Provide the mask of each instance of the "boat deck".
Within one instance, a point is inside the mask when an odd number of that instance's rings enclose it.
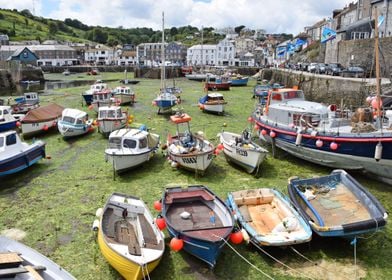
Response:
[[[176,203],[170,206],[166,214],[166,216],[169,222],[175,229],[185,233],[190,236],[195,238],[206,239],[210,241],[219,241],[221,237],[227,237],[228,227],[225,227],[222,221],[214,212],[211,208],[201,201],[192,201],[188,202],[184,202]],[[188,212],[191,216],[187,219],[185,219],[180,216],[182,212]]]
[[[344,224],[353,223],[365,220],[371,219],[371,216],[368,210],[354,194],[344,185],[340,183],[334,188],[325,193],[318,193],[314,199],[309,201],[323,219],[325,226],[339,226]],[[307,213],[311,215],[310,211],[311,210],[307,209]]]
[[[249,223],[256,231],[258,233],[264,235],[270,234],[275,227],[282,222],[285,217],[279,209],[274,205],[270,203],[265,203],[267,204],[242,206],[239,210],[244,217],[247,215]],[[245,213],[248,212],[248,214]]]

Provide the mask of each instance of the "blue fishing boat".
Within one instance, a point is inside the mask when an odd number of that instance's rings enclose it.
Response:
[[[16,127],[16,124],[18,120],[11,114],[11,110],[12,110],[10,106],[0,106],[0,132],[10,130]]]
[[[235,76],[231,76],[230,81],[231,79],[231,86],[246,86],[248,82],[249,78],[248,77],[244,77],[240,75],[233,75]]]
[[[91,105],[93,101],[93,95],[94,93],[103,91],[108,89],[108,88],[107,84],[102,82],[102,80],[97,80],[94,84],[90,86],[90,89],[85,91],[82,95],[82,96],[84,100],[87,105]]]
[[[340,237],[351,238],[361,234],[373,232],[382,229],[386,224],[388,215],[379,201],[364,187],[344,170],[334,170],[330,175],[307,179],[293,179],[289,180],[288,191],[291,201],[299,212],[309,223],[313,231],[320,236],[325,237]]]
[[[216,265],[217,259],[232,231],[234,226],[234,221],[231,212],[224,202],[220,199],[210,190],[204,186],[196,185],[198,186],[190,186],[186,188],[176,187],[166,189],[163,195],[162,204],[162,216],[164,217],[170,236],[183,240],[184,246],[184,250],[205,262],[212,268]]]
[[[26,143],[21,141],[16,131],[8,131],[6,132],[0,133],[0,177],[18,172],[34,164],[40,160],[40,159],[45,157],[45,143],[41,141],[36,141],[30,145]]]
[[[274,189],[266,188],[261,188],[257,189],[242,190],[229,193],[227,203],[232,210],[239,224],[249,235],[251,242],[257,245],[268,246],[285,246],[307,242],[311,240],[312,232],[309,226],[305,221],[283,196],[280,192]]]

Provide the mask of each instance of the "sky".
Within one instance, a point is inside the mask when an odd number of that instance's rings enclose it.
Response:
[[[295,35],[303,31],[305,26],[310,26],[324,18],[332,17],[332,10],[343,8],[355,0],[230,0],[0,0],[0,8],[24,10],[28,9],[37,16],[63,20],[67,18],[77,19],[86,25],[130,28],[139,27],[149,27],[157,30],[161,30],[161,12],[165,12],[165,28],[190,25],[197,27],[207,27],[222,28],[243,25],[251,29],[263,29],[270,33],[290,33]]]

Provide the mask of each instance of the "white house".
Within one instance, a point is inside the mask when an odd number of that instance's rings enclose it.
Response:
[[[114,48],[110,48],[104,45],[96,45],[95,48],[91,48],[86,50],[84,54],[85,56],[85,61],[92,64],[99,65],[110,65],[115,63],[115,50]]]
[[[215,45],[195,45],[187,49],[187,65],[217,65],[216,60],[217,46]]]
[[[136,65],[138,64],[138,60],[137,58],[136,51],[132,50],[117,50],[116,53],[116,64],[119,65],[123,66]]]
[[[221,66],[234,66],[235,64],[235,56],[236,52],[235,48],[234,41],[227,38],[225,38],[218,43],[216,47],[216,61],[217,61],[216,65]]]

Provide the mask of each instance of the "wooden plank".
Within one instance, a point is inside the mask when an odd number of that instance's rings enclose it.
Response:
[[[28,265],[29,266],[25,266],[25,267],[30,274],[32,275],[35,280],[44,280],[32,266]]]
[[[18,264],[22,263],[23,259],[17,254],[19,253],[13,252],[8,252],[6,253],[0,253],[0,264]]]

